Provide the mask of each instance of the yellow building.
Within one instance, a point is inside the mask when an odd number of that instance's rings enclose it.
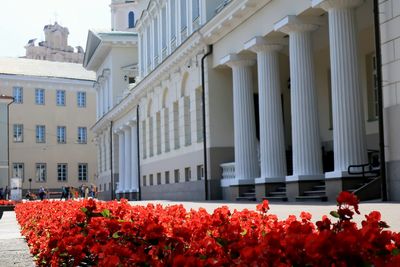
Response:
[[[19,58],[0,58],[0,94],[13,96],[15,101],[10,107],[10,120],[9,135],[10,148],[9,177],[22,177],[24,190],[31,188],[35,192],[42,186],[46,188],[51,192],[60,192],[62,186],[70,186],[77,187],[83,184],[89,184],[93,181],[97,169],[94,139],[89,130],[96,120],[96,100],[94,88],[95,73],[87,71],[79,64],[54,62]]]

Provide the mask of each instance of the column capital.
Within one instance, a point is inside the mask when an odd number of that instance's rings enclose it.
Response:
[[[312,7],[315,8],[320,8],[325,10],[326,11],[333,9],[352,8],[356,7],[360,5],[365,1],[363,0],[312,0]]]
[[[126,123],[127,126],[131,127],[136,126],[137,123],[135,119],[132,119],[127,122]]]
[[[120,135],[124,133],[124,127],[122,126],[117,128],[114,130],[114,132],[115,134]]]
[[[224,57],[220,60],[220,64],[230,66],[228,67],[241,66],[250,66],[254,65],[256,61],[250,57],[246,57],[241,55],[235,54],[228,54],[228,55]]]
[[[290,15],[275,23],[274,28],[275,31],[279,31],[288,34],[295,32],[304,32],[313,31],[317,30],[320,26],[324,24],[323,20],[321,18],[315,17],[299,17],[294,15]]]
[[[260,36],[257,36],[245,43],[244,47],[246,50],[250,50],[256,53],[261,52],[276,52],[280,51],[283,47],[283,45],[281,41],[271,39],[267,40]]]
[[[101,87],[99,83],[100,82],[95,81],[97,82],[94,82],[93,88],[94,87],[97,92]]]

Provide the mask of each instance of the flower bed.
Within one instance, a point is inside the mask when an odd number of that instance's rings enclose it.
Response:
[[[106,266],[309,266],[400,266],[400,234],[386,230],[388,226],[381,220],[379,212],[375,211],[366,216],[360,228],[352,221],[353,214],[358,212],[358,201],[352,194],[344,192],[338,198],[338,210],[330,213],[335,223],[325,216],[315,224],[311,222],[311,214],[302,211],[299,218],[292,216],[280,221],[275,215],[268,214],[268,201],[257,206],[257,211],[244,210],[231,212],[226,206],[217,209],[211,215],[203,209],[186,211],[181,204],[164,208],[160,205],[132,206],[124,200],[120,202],[97,202],[92,200],[74,201],[49,201],[25,203],[16,205],[17,218],[22,228],[22,233],[26,238],[38,265],[49,266],[85,266],[89,265]]]

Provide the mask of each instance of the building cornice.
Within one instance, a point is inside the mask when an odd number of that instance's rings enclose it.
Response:
[[[6,80],[10,80],[27,82],[48,83],[66,84],[69,85],[79,85],[92,87],[94,82],[96,81],[92,80],[85,80],[69,78],[57,77],[49,77],[33,76],[25,75],[5,74],[0,74],[0,80],[4,82]]]

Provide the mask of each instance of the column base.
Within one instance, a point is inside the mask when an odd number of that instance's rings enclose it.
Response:
[[[335,179],[344,177],[348,177],[350,176],[348,172],[346,171],[342,171],[338,170],[340,171],[334,171],[325,173],[325,179]]]
[[[221,187],[239,186],[240,185],[254,185],[255,181],[255,179],[254,178],[248,179],[239,179],[236,178],[232,179],[222,179],[221,182]]]
[[[255,188],[257,201],[261,201],[266,197],[270,196],[270,193],[278,191],[279,186],[280,187],[284,187],[285,185],[284,178],[283,181],[279,182],[272,182],[260,183],[256,183]],[[275,200],[280,201],[287,201],[287,197],[283,196],[275,197]]]
[[[264,177],[256,178],[255,180],[255,184],[259,184],[276,183],[284,183],[285,181],[285,176],[281,176],[283,177]]]
[[[323,180],[325,178],[323,174],[317,174],[315,175],[298,175],[286,176],[286,177],[285,181],[288,182],[305,181],[310,181]]]
[[[297,201],[296,197],[301,196],[303,196],[305,191],[309,191],[313,189],[314,186],[320,185],[323,180],[324,179],[318,179],[320,180],[314,179],[316,180],[297,180],[291,181],[286,183],[286,194],[289,202],[290,201]]]

